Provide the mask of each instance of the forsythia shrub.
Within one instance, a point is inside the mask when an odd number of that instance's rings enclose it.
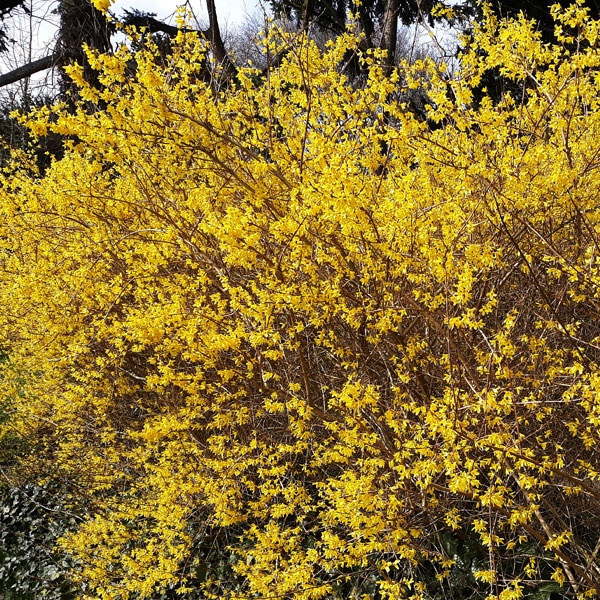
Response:
[[[487,22],[475,34],[458,74],[427,60],[387,74],[377,53],[362,57],[369,72],[362,82],[348,80],[343,64],[359,44],[352,34],[343,35],[322,52],[304,38],[268,37],[265,53],[288,47],[285,60],[266,74],[242,69],[230,87],[219,89],[202,79],[206,45],[191,33],[181,33],[166,64],[160,66],[152,49],[90,58],[104,87],[91,90],[75,66],[70,73],[81,86],[81,105],[74,114],[58,106],[26,118],[36,136],[52,132],[68,136],[67,152],[42,175],[21,155],[5,168],[0,192],[2,345],[10,355],[0,386],[14,413],[8,427],[45,442],[46,452],[29,461],[53,460],[54,473],[77,484],[75,502],[87,507],[89,519],[60,543],[77,559],[87,598],[120,599],[146,597],[169,586],[185,597],[187,584],[210,596],[315,599],[369,594],[384,598],[427,598],[435,586],[448,591],[457,557],[442,542],[450,531],[463,540],[475,538],[484,560],[472,576],[490,598],[520,598],[552,579],[564,592],[592,598],[599,591],[600,445],[600,25],[577,6],[556,14],[561,45],[543,46],[529,21]],[[498,103],[472,98],[483,71],[493,68],[523,87],[520,96],[508,94]],[[201,564],[198,540],[222,540],[231,562],[225,579]],[[403,104],[406,89],[421,86],[429,96],[428,121],[417,119]]]

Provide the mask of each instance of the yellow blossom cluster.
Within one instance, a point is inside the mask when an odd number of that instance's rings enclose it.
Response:
[[[600,375],[600,26],[578,5],[556,14],[560,43],[546,46],[526,19],[502,23],[490,18],[475,33],[458,74],[429,59],[388,72],[377,52],[360,56],[366,75],[349,75],[347,57],[360,52],[357,38],[347,33],[321,50],[306,38],[274,34],[265,41],[265,53],[285,57],[267,72],[242,68],[227,86],[207,77],[206,44],[192,33],[180,33],[171,55],[161,61],[152,48],[89,58],[102,87],[92,89],[75,66],[69,72],[81,87],[81,103],[75,112],[59,105],[23,118],[36,136],[50,131],[66,136],[66,152],[41,174],[22,153],[4,168],[0,190],[0,342],[9,355],[0,385],[14,412],[8,428],[42,441],[57,473],[73,482],[88,518],[61,545],[77,557],[86,598],[119,600],[148,597],[167,586],[202,587],[207,597],[293,598],[299,600],[359,596],[367,588],[382,598],[428,598],[427,571],[443,587],[457,559],[441,542],[448,531],[475,539],[487,560],[473,575],[496,598],[522,598],[550,563],[552,580],[583,597],[598,594]],[[207,568],[197,547],[213,547],[217,539],[230,558],[229,580]],[[514,88],[493,102],[479,86],[484,72],[495,68]],[[407,109],[407,94],[418,86],[428,95],[427,120]],[[528,543],[535,549],[522,562],[509,558]]]

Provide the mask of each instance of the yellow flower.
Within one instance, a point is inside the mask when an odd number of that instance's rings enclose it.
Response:
[[[92,3],[97,10],[103,13],[106,13],[112,3],[112,0],[92,0]]]

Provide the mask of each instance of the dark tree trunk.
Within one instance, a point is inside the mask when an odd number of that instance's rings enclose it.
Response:
[[[220,31],[215,4],[215,0],[207,0],[207,7],[209,19],[209,39],[213,55],[216,62],[222,65],[228,70],[232,67],[231,61],[226,51]]]
[[[395,63],[397,40],[398,20],[400,8],[400,0],[387,0],[382,27],[382,35],[380,44],[380,48],[387,51],[387,57],[386,61],[389,71]]]
[[[103,53],[111,50],[110,36],[111,30],[105,16],[92,5],[90,0],[61,0],[58,10],[60,17],[60,28],[57,46],[57,52],[60,58],[58,66],[62,67],[74,63],[82,64],[84,77],[91,85],[98,85],[97,74],[90,66],[83,48],[84,43],[93,50]],[[63,92],[72,89],[72,81],[63,73],[61,77]]]

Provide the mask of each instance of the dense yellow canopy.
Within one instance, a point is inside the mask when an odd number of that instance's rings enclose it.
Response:
[[[80,107],[73,113],[59,107],[27,117],[33,133],[58,132],[69,137],[66,154],[40,175],[26,157],[17,155],[4,172],[0,193],[0,319],[3,345],[11,355],[0,386],[16,414],[7,426],[44,441],[48,453],[57,474],[78,484],[89,519],[61,543],[79,559],[87,598],[122,599],[145,596],[174,583],[205,586],[207,594],[305,600],[348,595],[368,579],[384,598],[426,598],[426,569],[446,585],[456,559],[438,541],[447,530],[476,538],[490,560],[475,575],[496,599],[521,598],[550,562],[554,581],[591,598],[600,576],[596,529],[599,515],[600,207],[600,25],[576,7],[557,16],[577,36],[553,47],[543,45],[527,21],[488,22],[476,34],[457,74],[430,60],[386,74],[378,55],[365,56],[369,77],[351,81],[343,66],[359,42],[348,33],[322,51],[304,38],[270,35],[264,48],[270,55],[286,45],[286,59],[267,73],[242,69],[232,86],[205,80],[205,43],[183,32],[164,65],[151,49],[89,58],[100,73],[102,92],[88,87],[76,67],[70,73],[82,87]],[[236,586],[211,572],[194,581],[189,565],[203,563],[194,546],[203,535],[225,538]],[[520,90],[497,102],[472,96],[483,72],[494,67]],[[410,87],[428,91],[429,120],[419,119],[404,106]],[[513,556],[528,541],[536,548],[523,563]]]

